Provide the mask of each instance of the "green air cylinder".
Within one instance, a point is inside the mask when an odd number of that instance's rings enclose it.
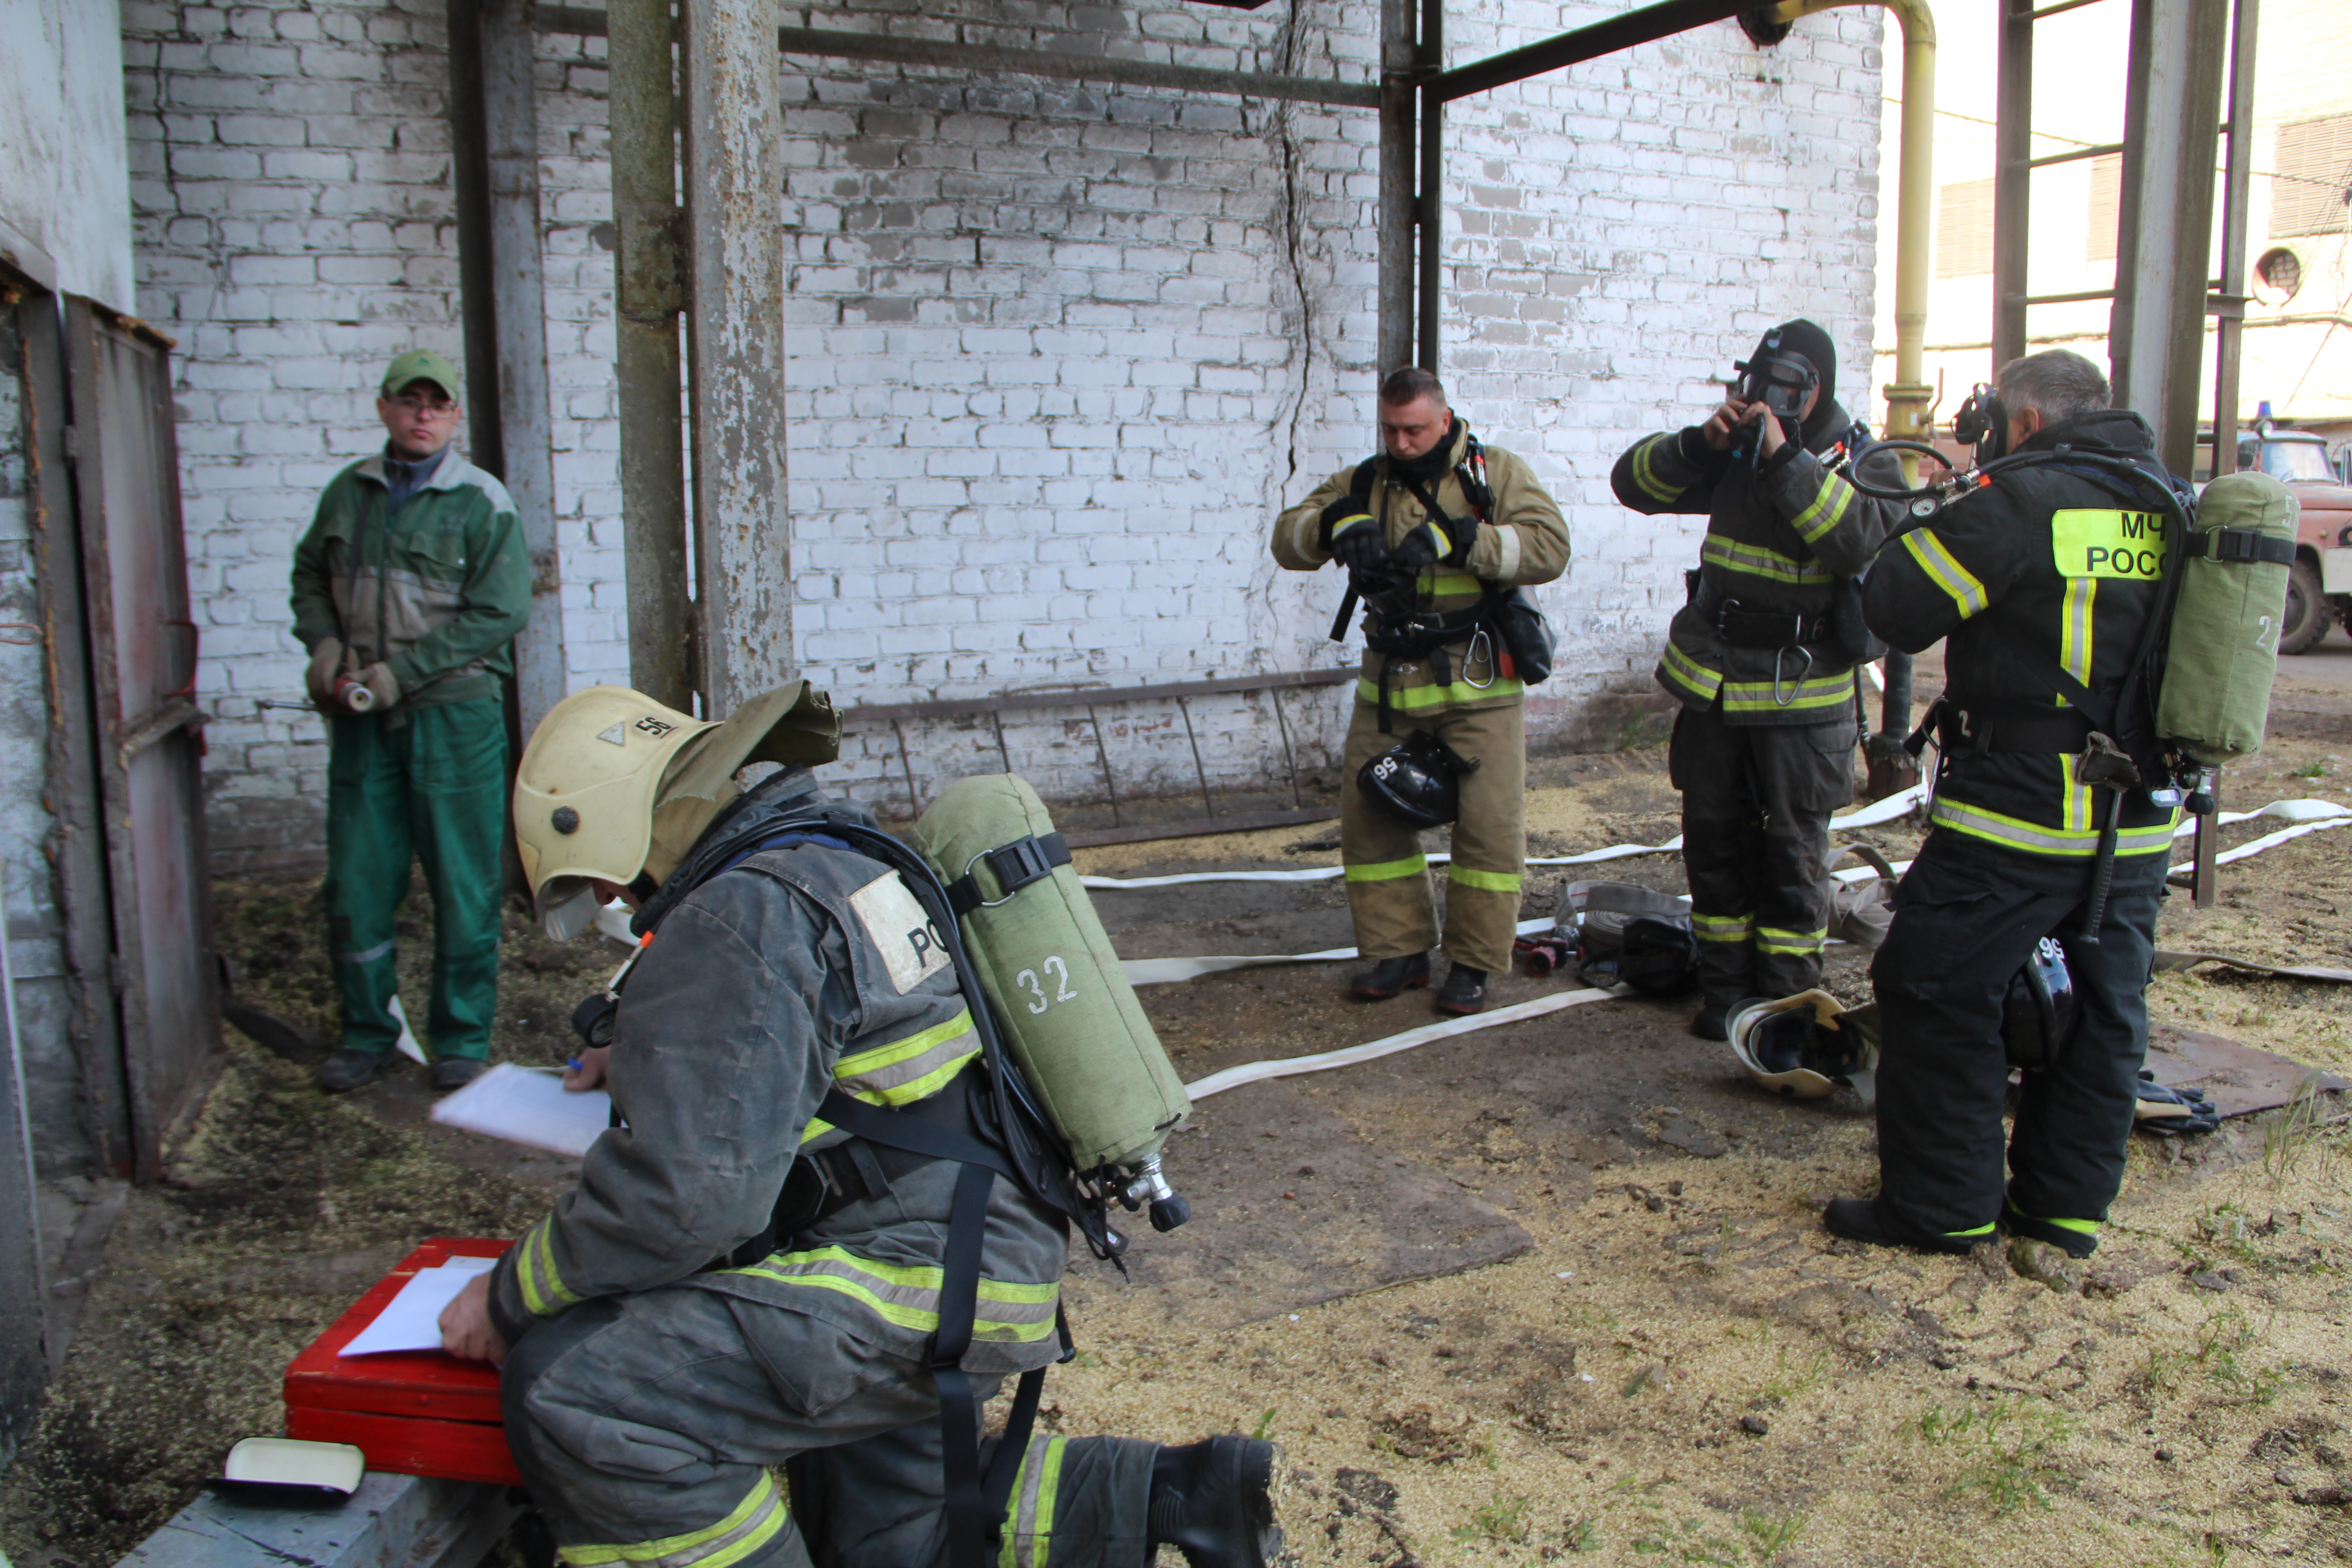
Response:
[[[2263,472],[2245,471],[2221,477],[2206,487],[2195,510],[2194,526],[2204,545],[2186,559],[2167,644],[2167,663],[2158,704],[2158,731],[2205,767],[2221,765],[2259,750],[2263,738],[2290,568],[2284,563],[2244,558],[2243,539],[2230,548],[2217,548],[2221,530],[2283,542],[2291,559],[2299,504],[2285,485]]]
[[[1016,1064],[1082,1173],[1108,1164],[1129,1166],[1156,1152],[1190,1107],[1184,1087],[1146,1016],[1038,795],[1017,775],[969,776],[950,785],[915,824],[913,841],[945,881],[986,902],[961,916],[963,938]]]

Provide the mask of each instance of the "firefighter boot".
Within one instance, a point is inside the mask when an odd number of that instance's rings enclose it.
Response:
[[[1181,1447],[1163,1446],[1154,1458],[1149,1501],[1147,1561],[1160,1546],[1176,1546],[1191,1568],[1264,1568],[1281,1552],[1282,1540],[1269,1491],[1276,1452],[1271,1442],[1225,1435]]]
[[[1428,984],[1431,967],[1428,954],[1423,952],[1380,960],[1372,968],[1359,973],[1350,981],[1350,992],[1357,998],[1368,1000],[1384,1000],[1392,998],[1405,990],[1423,988]]]

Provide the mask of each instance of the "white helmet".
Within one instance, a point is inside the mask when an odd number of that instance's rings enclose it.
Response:
[[[1741,1064],[1759,1083],[1785,1096],[1821,1099],[1842,1084],[1854,1089],[1865,1105],[1874,1102],[1879,1037],[1875,1005],[1848,1010],[1826,991],[1816,989],[1781,999],[1751,999],[1733,1008],[1727,1024],[1731,1045]]]
[[[585,930],[598,910],[591,881],[626,885],[643,874],[665,878],[722,806],[740,793],[733,775],[751,761],[812,765],[837,755],[840,721],[825,694],[799,680],[747,700],[724,723],[694,719],[625,687],[596,686],[572,694],[552,708],[532,733],[519,768],[512,803],[517,845],[538,918],[551,939],[565,940]]]

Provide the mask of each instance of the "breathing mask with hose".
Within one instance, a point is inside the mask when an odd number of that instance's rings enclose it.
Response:
[[[1770,329],[1751,359],[1734,363],[1741,375],[1735,395],[1742,403],[1765,405],[1767,418],[1779,420],[1783,439],[1780,453],[1790,455],[1802,447],[1807,399],[1823,387],[1822,374],[1811,358],[1791,347],[1784,347],[1784,340],[1794,328],[1808,324],[1800,322]],[[1751,467],[1758,465],[1761,441],[1761,421],[1744,426],[1733,456]],[[1775,462],[1786,459],[1776,454]]]

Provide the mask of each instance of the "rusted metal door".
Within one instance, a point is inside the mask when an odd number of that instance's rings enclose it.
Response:
[[[202,816],[196,637],[189,600],[179,500],[167,338],[82,299],[68,297],[65,314],[77,506],[80,524],[103,825],[111,886],[115,949],[134,1172],[142,1179],[157,1174],[168,1133],[206,1081],[219,1053],[217,983]]]

